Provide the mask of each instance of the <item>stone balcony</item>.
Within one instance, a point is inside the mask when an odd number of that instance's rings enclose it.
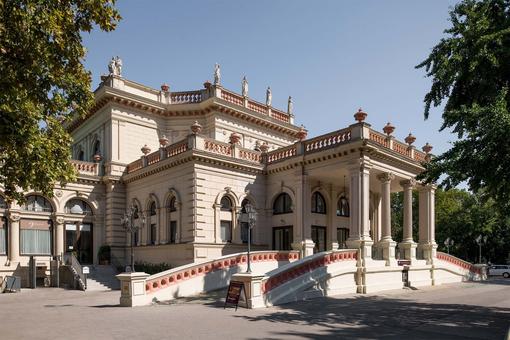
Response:
[[[99,176],[99,168],[98,163],[90,162],[75,160],[70,160],[71,163],[77,172],[79,177],[80,176]]]

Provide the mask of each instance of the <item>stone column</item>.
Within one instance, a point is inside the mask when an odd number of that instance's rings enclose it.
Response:
[[[435,187],[432,185],[424,185],[419,188],[419,236],[418,253],[422,259],[426,260],[428,264],[432,264],[436,254],[437,245],[435,241]]]
[[[413,239],[413,217],[412,215],[413,211],[412,207],[413,199],[413,188],[417,182],[413,179],[409,179],[400,182],[400,183],[404,189],[404,199],[403,224],[403,240],[399,245],[404,259],[412,261],[416,260],[416,244]]]
[[[381,231],[381,240],[377,244],[377,246],[380,250],[380,254],[382,255],[382,259],[386,261],[386,265],[396,265],[395,254],[395,250],[396,242],[393,241],[391,235],[391,182],[394,178],[394,175],[390,173],[383,173],[378,176],[378,178],[381,182]]]
[[[328,193],[330,197],[330,201],[326,208],[327,208],[328,223],[328,227],[329,235],[327,236],[328,242],[328,250],[335,250],[339,247],[338,243],[337,234],[337,227],[335,224],[336,213],[337,203],[337,190],[333,189],[333,185],[329,185],[328,189]]]
[[[311,211],[311,190],[308,176],[301,168],[296,175],[298,176],[296,188],[296,204],[294,208],[295,220],[295,224],[292,247],[295,250],[301,250],[303,256],[308,256],[313,254],[313,249],[315,245],[311,237],[311,225],[310,221]]]
[[[20,251],[19,247],[20,241],[20,216],[18,212],[14,212],[10,211],[8,216],[9,222],[8,236],[9,240],[8,245],[9,246],[8,255],[9,265],[16,265],[20,260]]]
[[[54,255],[58,256],[62,256],[64,252],[64,217],[62,216],[55,216],[54,220],[55,222],[55,251]],[[63,260],[63,256],[61,259]],[[95,249],[97,248],[92,248]]]
[[[350,232],[349,238],[346,242],[348,248],[355,249],[360,249],[360,259],[364,261],[371,256],[373,242],[369,234],[370,225],[369,222],[369,178],[371,166],[367,160],[361,160],[349,169],[350,177],[349,199],[350,203]]]

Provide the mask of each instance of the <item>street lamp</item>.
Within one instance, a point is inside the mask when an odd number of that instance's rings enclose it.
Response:
[[[136,216],[137,219],[138,210],[136,206],[132,205],[130,209],[126,211],[121,219],[121,223],[123,226],[125,231],[131,234],[131,243],[130,247],[131,257],[131,271],[135,273],[134,262],[134,241],[135,237],[134,236],[141,228],[140,224],[135,225],[134,220]],[[141,224],[143,225],[145,222],[145,218],[142,214],[142,219]]]
[[[242,223],[247,223],[248,227],[247,244],[248,244],[247,251],[247,268],[246,273],[251,273],[251,263],[250,259],[251,243],[251,231],[254,226],[256,222],[257,214],[256,210],[250,202],[247,202],[243,207],[239,215],[239,221]]]
[[[483,238],[481,234],[475,239],[475,240],[479,247],[479,263],[482,263],[482,244],[486,244],[487,242],[487,236],[483,236]]]
[[[454,245],[454,240],[449,237],[444,241],[444,244],[447,248],[447,253],[450,254],[449,252],[449,248]]]

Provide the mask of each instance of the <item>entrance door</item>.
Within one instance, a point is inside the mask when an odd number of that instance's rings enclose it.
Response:
[[[326,251],[326,227],[316,226],[312,226],[311,229],[312,235],[312,239],[315,244],[314,249],[314,253],[316,253]]]
[[[68,223],[70,224],[66,224],[66,247],[65,251],[69,253],[71,252],[74,253],[78,260],[82,264],[91,264],[93,261],[93,253],[92,230],[92,224],[88,223],[78,224],[72,224]]]
[[[273,249],[276,250],[292,250],[291,245],[293,237],[292,226],[286,226],[284,227],[277,227],[273,228]]]

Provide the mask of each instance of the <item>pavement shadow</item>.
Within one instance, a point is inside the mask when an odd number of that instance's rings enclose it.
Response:
[[[159,301],[155,303],[158,305],[172,305],[188,303],[194,303],[215,308],[223,308],[227,289],[225,288],[194,296],[186,297],[179,297],[172,300],[164,301]]]
[[[479,339],[503,339],[510,324],[510,308],[499,308],[457,304],[433,304],[379,296],[361,296],[347,299],[329,298],[320,298],[303,302],[291,303],[272,309],[276,311],[255,316],[245,315],[234,316],[254,322],[263,321],[274,323],[281,323],[301,325],[320,326],[325,331],[310,333],[300,333],[299,336],[306,339],[323,339],[330,338],[343,339],[347,338],[380,339],[462,339],[470,338]],[[283,338],[297,335],[291,332],[274,332],[274,338]]]

